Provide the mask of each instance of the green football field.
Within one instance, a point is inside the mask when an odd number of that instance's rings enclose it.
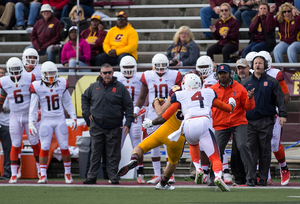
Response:
[[[192,181],[190,186],[173,185],[177,188],[173,191],[167,191],[155,190],[155,185],[133,186],[128,186],[120,185],[116,187],[115,185],[83,185],[79,184],[75,185],[57,185],[49,184],[45,185],[29,184],[20,184],[14,185],[4,184],[0,185],[0,204],[47,204],[77,204],[81,203],[86,204],[101,203],[117,204],[122,203],[127,204],[141,204],[152,203],[173,204],[182,203],[186,204],[193,203],[275,203],[300,203],[300,186],[291,185],[283,187],[279,186],[257,187],[234,187],[230,186],[231,192],[222,192],[216,187],[209,187],[206,185],[193,185]],[[278,180],[272,181],[279,182]],[[296,182],[292,180],[291,182]]]

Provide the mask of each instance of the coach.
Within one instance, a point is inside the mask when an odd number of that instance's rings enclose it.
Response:
[[[115,184],[119,184],[119,178],[117,175],[118,167],[121,156],[121,146],[122,128],[126,135],[129,131],[131,124],[134,120],[133,113],[133,107],[132,100],[125,86],[117,80],[117,78],[113,76],[113,68],[108,64],[104,64],[101,68],[100,75],[97,81],[89,86],[82,95],[82,111],[83,115],[87,116],[90,121],[91,148],[90,167],[88,172],[87,179],[82,183],[87,184],[96,184],[97,177],[101,161],[103,151],[105,148],[106,160],[106,168],[110,183]],[[122,121],[125,114],[126,121],[124,126],[122,126]]]

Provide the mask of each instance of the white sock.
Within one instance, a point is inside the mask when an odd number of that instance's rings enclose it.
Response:
[[[152,161],[152,163],[154,171],[155,176],[157,176],[161,177],[161,165],[160,161]]]
[[[17,169],[19,165],[11,165],[11,176],[17,176]]]
[[[40,168],[41,176],[46,176],[47,178],[47,164],[40,164]]]
[[[70,174],[71,172],[71,161],[69,162],[64,162],[64,166],[65,174]]]
[[[37,161],[36,163],[36,167],[39,174],[41,172],[40,169],[40,165]]]
[[[200,163],[194,162],[193,163],[197,171],[201,168],[201,167]]]
[[[284,163],[279,163],[279,164],[281,168],[286,166],[286,161],[282,162]]]
[[[268,179],[271,179],[270,169],[269,167],[268,174]]]

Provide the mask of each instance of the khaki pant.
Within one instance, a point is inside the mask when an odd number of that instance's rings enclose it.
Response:
[[[5,7],[4,11],[0,19],[0,22],[6,26],[10,26],[9,25],[12,15],[14,15],[15,11],[14,9],[15,3],[9,2],[8,2]],[[1,12],[1,8],[0,10]]]

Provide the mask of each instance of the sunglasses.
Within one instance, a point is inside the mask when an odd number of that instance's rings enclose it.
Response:
[[[103,75],[110,74],[112,73],[112,71],[108,71],[106,72],[102,72]]]
[[[228,9],[222,9],[219,11],[224,12],[228,12]]]
[[[282,11],[283,15],[285,13],[291,13],[291,10],[285,10],[287,11]]]
[[[117,20],[123,21],[121,20],[126,20],[128,18],[121,17],[117,17]]]

